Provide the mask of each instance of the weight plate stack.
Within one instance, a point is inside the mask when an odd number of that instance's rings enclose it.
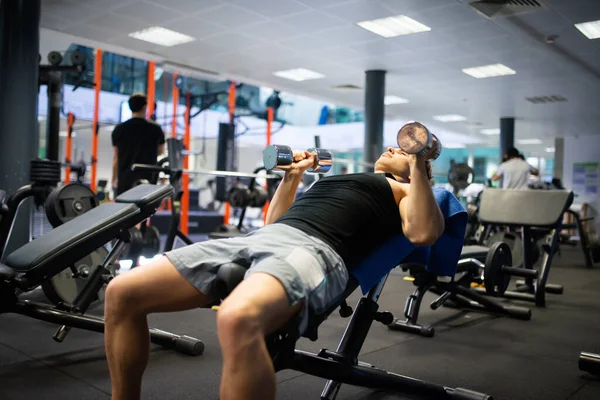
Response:
[[[61,180],[61,162],[42,159],[35,159],[30,162],[30,180],[33,184],[46,185],[57,185]]]

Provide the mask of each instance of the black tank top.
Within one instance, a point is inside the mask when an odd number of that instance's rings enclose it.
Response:
[[[395,201],[392,189],[384,174],[374,173],[357,173],[359,174],[338,175],[322,178],[296,200],[285,214],[276,221],[298,229],[327,243],[340,255],[350,270],[360,262],[385,241],[402,230],[399,209]]]

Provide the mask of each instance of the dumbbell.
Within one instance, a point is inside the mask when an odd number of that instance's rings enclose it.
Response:
[[[412,121],[402,126],[398,132],[397,137],[397,142],[400,149],[410,154],[416,154],[422,156],[428,155],[428,159],[434,160],[438,158],[442,150],[442,145],[440,140],[434,135],[422,124],[418,122]],[[430,153],[434,150],[432,154]]]
[[[263,164],[266,169],[270,171],[278,167],[291,165],[293,162],[293,151],[290,146],[282,145],[269,145],[263,152]],[[333,157],[330,150],[319,148],[310,148],[306,151],[316,154],[315,164],[306,172],[323,174],[329,171],[333,163]]]

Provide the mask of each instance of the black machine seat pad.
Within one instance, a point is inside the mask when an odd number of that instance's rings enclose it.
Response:
[[[174,189],[169,185],[160,185],[142,184],[137,186],[136,186],[118,196],[115,200],[116,203],[132,203],[137,205],[141,209],[155,205],[171,195]]]
[[[137,216],[141,210],[134,204],[112,203],[105,203],[38,237],[10,254],[3,263],[18,272],[27,272],[47,274],[49,269],[56,273],[100,247],[117,236],[121,230],[129,227],[128,223],[137,223]]]
[[[480,201],[479,218],[485,224],[511,225],[518,226],[545,227],[552,228],[561,222],[563,214],[572,204],[574,197],[573,192],[562,190],[527,190],[505,189],[487,188],[482,193]]]
[[[489,248],[488,247],[473,245],[471,246],[464,246],[461,252],[461,259],[470,258],[477,258],[477,259],[486,257],[489,250]]]

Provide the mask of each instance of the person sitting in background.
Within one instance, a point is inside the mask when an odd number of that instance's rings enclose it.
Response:
[[[112,142],[114,151],[112,185],[115,197],[132,188],[136,181],[144,179],[154,183],[156,178],[152,172],[131,171],[132,165],[137,163],[144,164],[155,164],[159,156],[164,153],[165,137],[163,130],[157,123],[146,119],[147,105],[147,96],[139,92],[131,96],[128,101],[132,114],[132,118],[116,126],[112,134]]]
[[[509,148],[505,156],[506,160],[499,167],[496,173],[491,177],[492,181],[497,181],[502,179],[502,189],[528,189],[528,182],[529,174],[538,175],[539,171],[527,163],[516,148],[513,147]]]

